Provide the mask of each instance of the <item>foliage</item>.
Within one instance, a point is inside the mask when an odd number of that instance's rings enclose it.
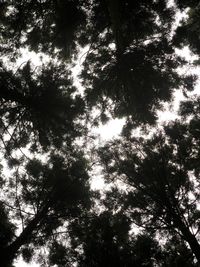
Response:
[[[200,51],[199,46],[200,48],[199,32],[200,34],[200,10],[199,1],[182,1],[176,0],[177,4],[181,9],[185,9],[187,13],[187,18],[183,22],[177,29],[176,34],[174,38],[174,42],[178,47],[189,46],[192,52],[199,55]]]
[[[199,133],[199,125],[195,118],[196,114],[188,123],[178,122],[178,121],[165,126],[163,130],[155,134],[150,138],[138,138],[131,137],[128,139],[117,140],[108,144],[99,151],[102,163],[105,165],[106,174],[109,175],[111,180],[116,179],[122,180],[128,187],[128,191],[124,196],[123,208],[136,225],[140,227],[144,227],[150,231],[157,232],[166,231],[173,235],[177,233],[185,240],[187,241],[198,259],[198,249],[199,246],[197,237],[199,233],[199,178]]]
[[[53,54],[57,54],[61,57],[65,57],[67,60],[71,56],[71,52],[75,50],[76,46],[76,41],[78,32],[84,29],[84,25],[86,24],[86,15],[83,9],[86,1],[78,0],[63,0],[59,1],[55,0],[39,1],[40,0],[32,1],[18,1],[12,2],[3,1],[1,4],[2,11],[1,12],[1,34],[1,38],[3,41],[2,51],[4,52],[15,50],[15,48],[20,48],[28,45],[32,51],[49,53],[50,57]],[[9,48],[11,41],[12,45]]]
[[[0,68],[0,153],[1,157],[0,176],[1,193],[0,198],[0,261],[2,266],[11,267],[14,261],[21,255],[26,262],[37,261],[42,266],[182,266],[197,266],[200,261],[199,228],[200,224],[199,195],[199,160],[200,98],[194,96],[181,103],[179,111],[180,119],[162,126],[157,124],[157,115],[166,103],[170,104],[175,90],[183,91],[186,97],[193,91],[197,77],[192,74],[180,74],[180,69],[188,64],[187,60],[177,55],[176,48],[188,47],[199,57],[199,1],[177,0],[171,4],[166,0],[143,0],[139,1],[125,0],[42,0],[19,1],[0,1],[0,51],[1,55]],[[126,122],[123,133],[120,138],[111,141],[99,148],[95,142],[86,144],[93,125],[107,122],[111,118],[125,118]],[[111,184],[110,189],[97,192],[91,191],[90,182],[94,171],[99,172],[99,164],[106,181]],[[48,58],[47,62],[36,67],[31,60],[18,65],[19,57],[24,54],[25,49]],[[74,83],[73,71],[74,63],[83,47],[88,49],[80,59],[83,63],[79,77],[84,90],[83,94]],[[148,131],[141,137],[134,137],[132,130],[136,127],[144,128]],[[176,14],[182,11],[187,13],[187,17],[176,27]],[[137,226],[138,234],[132,234]]]
[[[90,106],[98,106],[104,115],[108,110],[114,118],[126,117],[134,127],[145,123],[154,124],[157,118],[156,111],[162,108],[162,103],[171,100],[173,89],[183,87],[188,89],[188,83],[191,90],[192,90],[191,76],[180,77],[176,70],[185,64],[184,60],[177,56],[175,52],[175,47],[172,42],[172,28],[174,20],[174,9],[168,7],[167,1],[116,1],[106,1],[110,3],[110,8],[106,5],[104,1],[98,1],[93,10],[92,22],[94,26],[101,27],[96,38],[95,42],[91,43],[90,49],[84,63],[84,67],[81,77],[86,90],[86,96]],[[116,20],[112,20],[112,14]],[[109,12],[113,4],[113,9]],[[110,14],[105,16],[106,12]]]
[[[78,95],[74,96],[75,89],[71,81],[70,75],[64,66],[55,66],[51,64],[44,66],[37,72],[31,69],[29,60],[26,65],[15,74],[11,71],[5,69],[2,63],[1,68],[1,79],[0,77],[1,91],[0,95],[1,103],[1,114],[2,118],[1,123],[2,132],[9,134],[10,128],[13,128],[7,148],[9,151],[13,147],[22,147],[30,143],[30,137],[34,145],[39,142],[44,148],[52,144],[58,147],[62,144],[64,135],[66,137],[66,141],[70,142],[76,137],[80,135],[81,131],[80,126],[77,120],[84,110],[84,104],[82,99]],[[68,129],[68,133],[66,135],[66,129]]]

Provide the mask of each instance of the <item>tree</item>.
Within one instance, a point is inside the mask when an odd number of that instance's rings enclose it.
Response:
[[[166,235],[165,236],[166,242],[161,245],[158,241],[154,233],[147,231],[143,231],[136,235],[129,215],[125,213],[125,211],[122,207],[123,199],[123,195],[121,191],[114,187],[108,192],[100,202],[102,211],[94,210],[85,216],[75,220],[71,225],[70,232],[73,231],[71,246],[71,251],[69,250],[68,255],[73,255],[73,257],[77,262],[77,266],[139,266],[166,266],[164,267],[177,266],[196,266],[192,253],[183,240],[179,236],[175,235],[172,238]],[[59,253],[57,256],[59,262]],[[55,254],[54,255],[54,260],[56,259]]]
[[[157,111],[162,108],[164,102],[169,102],[175,89],[193,90],[196,77],[192,75],[180,75],[177,69],[186,65],[188,61],[176,55],[175,48],[189,43],[192,50],[198,53],[197,24],[199,4],[195,1],[176,1],[176,5],[169,5],[168,1],[94,0],[90,1],[74,0],[17,1],[1,1],[0,21],[1,39],[0,51],[2,58],[0,65],[0,121],[2,166],[0,184],[3,195],[0,199],[1,227],[0,232],[0,262],[6,267],[10,267],[20,254],[27,261],[36,256],[42,266],[87,266],[130,265],[143,266],[166,266],[181,265],[184,261],[190,266],[195,266],[191,250],[200,262],[200,249],[197,237],[199,233],[198,186],[199,136],[199,101],[188,101],[181,105],[181,115],[191,119],[189,123],[177,122],[168,126],[151,138],[131,138],[132,127],[156,123]],[[105,177],[121,179],[129,185],[127,193],[111,191],[106,194],[105,201],[99,208],[106,208],[99,213],[95,212],[100,195],[91,191],[89,187],[91,162],[82,141],[87,134],[86,119],[92,124],[106,122],[111,117],[126,118],[126,126],[122,140],[112,142],[99,151],[105,170]],[[29,61],[14,70],[10,62],[16,62],[25,48],[49,57],[49,63],[37,68]],[[80,77],[85,90],[82,96],[73,84],[71,69],[81,47],[88,46]],[[174,31],[175,11],[189,6],[191,11],[189,19]],[[145,227],[146,232],[136,236],[129,234],[133,223]],[[156,232],[164,233],[168,241],[164,249],[156,239]],[[100,117],[96,118],[91,113],[93,108],[100,111]],[[45,247],[49,254],[43,256],[39,250]],[[118,202],[119,210],[115,209],[114,202]],[[186,38],[181,35],[185,32],[189,33]],[[5,174],[5,166],[11,170]],[[190,252],[185,241],[190,245]],[[149,253],[143,254],[144,248]],[[186,255],[180,257],[180,252]]]
[[[74,224],[73,231],[75,234],[74,246],[72,242],[72,248],[80,244],[82,245],[82,253],[77,253],[76,259],[78,259],[78,266],[121,266],[119,267],[126,266],[154,266],[155,262],[159,263],[160,258],[162,258],[162,253],[157,242],[147,235],[143,234],[136,237],[129,234],[131,225],[128,218],[121,213],[114,214],[108,211],[106,211],[96,216],[92,215],[81,223]]]
[[[174,90],[183,87],[192,89],[193,77],[186,75],[185,77],[178,75],[177,69],[187,63],[176,55],[174,43],[172,39],[173,35],[172,29],[175,18],[175,7],[169,7],[167,0],[134,2],[129,0],[124,1],[120,0],[86,1],[77,0],[69,1],[47,0],[49,1],[30,1],[26,2],[16,1],[9,4],[4,1],[1,21],[2,27],[2,38],[4,42],[1,50],[7,54],[10,50],[12,54],[17,52],[16,47],[28,45],[29,49],[38,52],[42,51],[54,57],[58,55],[60,59],[70,61],[75,57],[80,46],[89,46],[81,75],[89,107],[100,107],[102,120],[106,121],[108,112],[113,117],[126,117],[131,124],[150,123],[155,123],[156,117],[156,111],[162,107],[162,102],[170,101]]]
[[[90,199],[91,195],[89,187],[88,164],[76,141],[85,131],[82,121],[84,117],[84,102],[78,94],[74,95],[76,89],[72,84],[71,77],[66,67],[61,64],[56,66],[52,64],[34,70],[29,61],[23,68],[14,71],[6,69],[2,62],[0,79],[1,91],[0,95],[1,107],[1,152],[5,158],[7,166],[11,168],[10,173],[5,176],[2,171],[1,189],[4,194],[0,201],[2,218],[1,239],[1,254],[0,261],[2,265],[10,267],[13,261],[21,253],[26,261],[31,261],[32,251],[44,246],[50,247],[55,240],[64,236],[69,239],[67,235],[67,225],[76,217],[87,210],[91,204]],[[43,156],[44,162],[40,161]]]
[[[56,66],[50,63],[49,65],[44,66],[36,72],[32,69],[29,60],[23,68],[18,70],[15,74],[10,70],[5,69],[4,64],[1,64],[0,82],[1,90],[0,96],[1,106],[1,117],[2,115],[1,125],[2,131],[7,134],[12,133],[8,142],[7,149],[10,150],[9,146],[16,146],[20,147],[25,146],[32,141],[35,146],[38,142],[44,148],[53,144],[58,147],[64,142],[64,136],[68,143],[76,137],[81,135],[81,126],[78,120],[83,115],[84,109],[84,103],[78,94],[74,97],[73,95],[77,89],[72,84],[72,79],[68,70],[64,65]]]
[[[50,55],[57,55],[66,59],[70,59],[72,52],[76,52],[76,41],[79,31],[83,31],[85,24],[87,23],[84,8],[88,1],[76,0],[54,0],[38,1],[40,0],[32,1],[17,1],[12,2],[6,1],[1,2],[1,28],[2,52],[8,53],[8,51],[16,53],[16,48],[26,47],[28,45],[30,49],[36,52],[43,52]]]
[[[122,203],[122,208],[133,221],[137,225],[152,231],[161,233],[166,231],[172,235],[179,234],[181,238],[187,242],[199,263],[200,261],[200,246],[198,241],[199,229],[199,162],[199,112],[199,99],[192,103],[190,101],[183,104],[180,113],[186,115],[194,114],[187,124],[182,121],[175,122],[168,125],[149,138],[138,138],[131,137],[126,139],[118,140],[109,143],[99,151],[101,160],[105,167],[105,172],[110,179],[118,179],[123,181],[127,186],[128,193],[124,194],[124,200]],[[193,110],[189,109],[189,104],[192,105]]]
[[[90,196],[86,163],[83,158],[80,152],[76,152],[63,154],[62,156],[53,154],[45,164],[36,159],[29,161],[26,166],[26,173],[20,173],[18,167],[14,172],[10,181],[3,179],[2,186],[9,188],[9,193],[6,200],[1,200],[2,213],[5,218],[2,222],[3,226],[1,231],[3,236],[7,235],[5,241],[1,240],[1,255],[0,259],[2,266],[10,266],[11,263],[17,256],[20,252],[28,262],[31,258],[31,251],[28,259],[27,252],[45,246],[51,246],[51,243],[55,241],[57,237],[62,237],[69,238],[67,234],[67,225],[75,218],[86,211],[90,206]],[[11,217],[10,222],[14,219],[21,222],[22,230],[20,234],[16,235],[13,223],[9,222],[4,211],[5,209]]]
[[[97,1],[92,10],[91,24],[96,33],[96,38],[91,44],[84,65],[81,77],[86,91],[85,91],[89,106],[94,106],[99,108],[102,115],[102,120],[106,120],[106,116],[110,116],[120,118],[125,117],[129,123],[133,127],[143,124],[154,124],[157,118],[156,111],[162,107],[162,103],[171,100],[174,88],[183,88],[192,90],[193,76],[179,76],[177,69],[186,63],[184,60],[176,55],[174,43],[172,42],[175,8],[169,7],[167,1],[111,1]]]
[[[191,251],[188,247],[186,243],[178,236],[174,236],[169,240],[168,240],[164,246],[163,253],[163,265],[166,266],[174,266],[172,267],[179,266],[191,267],[194,266],[198,266],[198,263],[195,263],[194,258]]]
[[[176,2],[177,6],[186,12],[187,12],[187,17],[177,29],[175,34],[174,41],[175,45],[181,48],[185,46],[189,46],[192,52],[198,55],[199,57],[200,52],[199,48],[200,46],[199,35],[200,27],[199,18],[200,20],[199,13],[200,6],[199,5],[199,1],[181,1],[177,0]]]

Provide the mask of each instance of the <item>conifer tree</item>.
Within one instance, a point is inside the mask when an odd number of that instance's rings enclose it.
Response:
[[[0,128],[1,132],[0,141],[1,169],[0,184],[1,189],[0,202],[0,266],[11,267],[20,255],[29,263],[33,257],[42,266],[133,266],[196,266],[195,258],[200,263],[199,226],[199,124],[200,101],[198,97],[189,99],[180,105],[180,120],[162,127],[157,125],[157,112],[162,108],[164,103],[170,103],[175,90],[181,90],[186,94],[194,89],[197,76],[190,74],[180,74],[179,69],[188,65],[187,60],[177,55],[176,48],[188,47],[199,57],[199,1],[177,0],[171,4],[166,0],[143,0],[139,1],[125,0],[41,0],[20,1],[0,1]],[[92,126],[107,122],[110,118],[125,118],[126,122],[123,133],[119,139],[112,141],[100,148],[93,148],[89,143],[89,148],[100,156],[99,163],[104,170],[104,177],[113,183],[109,192],[93,192],[90,187],[92,161],[84,142]],[[80,78],[84,91],[82,96],[73,82],[72,67],[83,46],[89,50],[81,57],[83,61]],[[48,58],[48,63],[35,67],[31,59],[20,66],[17,61],[23,54],[24,48]],[[132,129],[145,126],[150,131],[149,124],[158,132],[149,137],[133,138]],[[186,11],[188,16],[175,28],[176,14],[180,11]],[[130,233],[134,224],[146,230],[136,236]],[[126,192],[116,187],[115,181],[121,180],[126,186]],[[165,246],[159,244],[157,236],[164,236]],[[47,253],[42,253],[43,248]]]

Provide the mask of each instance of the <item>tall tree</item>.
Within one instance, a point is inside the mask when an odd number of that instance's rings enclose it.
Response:
[[[48,247],[59,238],[65,238],[65,241],[70,240],[68,233],[68,225],[78,216],[85,212],[90,206],[90,195],[86,162],[81,153],[74,150],[72,153],[68,152],[62,155],[51,154],[47,163],[42,163],[37,159],[33,159],[26,164],[24,172],[20,171],[19,167],[15,169],[10,180],[6,177],[2,181],[2,190],[8,189],[8,193],[5,192],[7,198],[1,200],[1,207],[3,218],[5,218],[2,222],[1,234],[4,239],[1,239],[1,254],[0,258],[1,264],[6,267],[10,265],[15,258],[22,253],[25,260],[30,260],[32,255],[31,250],[36,250],[43,246]],[[21,228],[21,233],[13,224],[13,220],[20,222]],[[9,215],[9,219],[7,218],[4,209]]]
[[[175,20],[175,9],[169,6],[167,1],[115,1],[95,1],[96,4],[92,7],[92,12],[89,26],[94,29],[96,34],[94,40],[91,44],[83,67],[82,76],[83,84],[86,89],[85,93],[90,106],[94,106],[99,108],[102,114],[102,121],[108,114],[113,117],[126,117],[130,125],[134,126],[146,123],[154,124],[156,120],[156,111],[162,107],[162,103],[171,99],[174,88],[179,88],[192,89],[193,77],[189,76],[180,76],[177,72],[177,68],[183,66],[186,62],[175,54],[175,47],[172,42],[173,32],[172,28]]]
[[[73,84],[69,66],[53,59],[57,55],[69,59],[75,49],[76,37],[76,31],[84,25],[85,16],[79,1],[18,1],[14,2],[1,2],[1,50],[2,60],[0,65],[1,139],[1,152],[11,170],[4,175],[2,170],[1,191],[2,189],[1,202],[2,225],[1,230],[1,251],[0,262],[6,267],[10,267],[16,258],[21,255],[28,261],[38,254],[31,251],[38,251],[42,247],[50,247],[53,242],[62,238],[69,240],[67,226],[74,218],[83,213],[90,207],[90,195],[88,169],[88,164],[76,141],[84,132],[85,127],[82,120],[84,116],[84,103]],[[27,46],[36,52],[44,52],[49,55],[51,63],[35,68],[30,61],[15,70],[2,58],[16,60],[22,49]]]
[[[199,5],[196,1],[176,1],[177,6],[169,5],[167,0],[147,1],[115,0],[71,0],[19,1],[4,1],[0,3],[0,51],[2,58],[0,65],[0,121],[2,166],[6,164],[11,170],[5,174],[2,167],[0,183],[2,193],[0,200],[1,225],[0,234],[0,261],[6,267],[10,267],[15,259],[21,254],[27,262],[31,260],[31,256],[42,255],[39,251],[42,246],[48,249],[47,257],[39,258],[41,266],[72,266],[76,264],[80,266],[125,265],[152,266],[156,263],[165,266],[181,265],[185,261],[190,266],[195,266],[190,252],[185,244],[187,242],[200,262],[200,247],[198,243],[199,225],[199,179],[199,101],[189,101],[181,105],[181,115],[188,118],[193,116],[189,123],[177,122],[149,139],[128,137],[118,141],[114,141],[99,151],[105,170],[106,177],[121,179],[129,185],[128,193],[115,194],[113,190],[106,196],[107,210],[98,214],[91,210],[97,208],[89,187],[89,164],[79,138],[85,135],[84,117],[90,117],[90,112],[93,107],[100,110],[101,115],[96,122],[105,121],[110,117],[125,117],[130,127],[156,122],[157,110],[162,107],[163,102],[171,100],[174,89],[193,90],[195,77],[179,74],[177,70],[188,62],[175,54],[175,47],[187,44],[198,54],[198,25],[197,21]],[[34,68],[30,61],[15,71],[4,62],[9,60],[16,61],[23,52],[23,48],[48,55],[50,64],[46,64],[39,68]],[[84,97],[79,96],[78,88],[73,86],[70,63],[77,57],[80,46],[89,46],[81,72],[82,84],[85,88]],[[149,233],[154,234],[159,231],[175,235],[167,245],[173,244],[176,249],[159,248],[158,242],[149,237]],[[175,11],[190,6],[189,19],[174,32]],[[129,234],[133,222],[145,227],[148,233],[134,237]],[[121,204],[117,212],[109,201],[111,197]],[[147,256],[141,252],[141,247],[148,250]],[[178,257],[181,252],[185,252],[185,257]],[[23,147],[31,157],[24,153]],[[183,37],[185,31],[188,35]],[[41,262],[48,258],[47,262]]]
[[[84,8],[88,1],[76,0],[54,0],[38,1],[40,0],[32,1],[16,1],[11,1],[13,2],[5,1],[1,2],[1,17],[0,21],[1,25],[1,42],[2,40],[1,52],[6,52],[11,51],[15,53],[17,49],[28,46],[32,50],[36,52],[43,52],[50,55],[57,55],[66,59],[70,59],[71,55],[76,49],[76,41],[79,34],[84,28],[87,22]]]
[[[101,107],[102,120],[106,120],[107,112],[114,117],[126,117],[132,124],[145,123],[155,123],[157,109],[162,108],[162,103],[171,99],[174,88],[188,87],[192,88],[192,76],[180,77],[176,70],[186,62],[176,55],[173,39],[173,28],[176,10],[173,6],[169,7],[168,1],[139,1],[135,2],[128,0],[124,1],[120,0],[86,1],[77,0],[69,1],[48,0],[46,1],[31,1],[25,2],[17,1],[10,3],[3,3],[1,24],[3,44],[1,50],[6,53],[10,50],[16,52],[16,46],[27,46],[32,50],[47,53],[51,56],[59,55],[60,59],[73,59],[76,55],[77,50],[80,46],[90,46],[84,65],[82,74],[83,84],[86,89],[86,95],[89,106]],[[67,53],[67,57],[62,55]]]
[[[200,245],[198,241],[199,231],[199,201],[200,197],[199,190],[199,113],[199,100],[192,103],[193,113],[189,107],[190,103],[183,104],[180,112],[186,116],[194,114],[187,124],[182,121],[173,123],[165,126],[163,130],[154,135],[150,138],[138,138],[131,137],[127,139],[117,140],[109,143],[99,151],[102,162],[105,167],[105,173],[112,179],[118,179],[123,181],[127,186],[128,193],[124,194],[124,201],[122,201],[122,208],[135,223],[137,225],[153,231],[162,232],[166,231],[172,235],[177,234],[188,243],[199,263],[200,261]]]
[[[1,107],[1,153],[7,165],[11,169],[6,176],[2,173],[1,187],[2,193],[0,202],[2,218],[1,239],[1,253],[0,262],[6,267],[10,267],[12,262],[21,254],[27,261],[31,259],[33,249],[38,250],[42,247],[50,247],[54,241],[64,236],[68,240],[67,225],[76,217],[85,212],[90,206],[90,195],[88,169],[88,164],[81,149],[76,143],[77,139],[85,132],[82,120],[84,116],[84,103],[72,83],[71,76],[67,67],[61,64],[53,65],[53,63],[34,69],[29,61],[24,66],[16,71],[6,69],[2,62],[1,66],[0,81],[1,91],[0,95]]]
[[[124,197],[121,191],[113,187],[111,191],[110,189],[99,202],[101,208],[96,207],[93,211],[75,220],[71,225],[70,231],[72,231],[73,235],[71,245],[71,252],[67,255],[72,255],[77,262],[77,266],[139,266],[163,266],[167,267],[174,266],[192,266],[196,266],[192,253],[185,242],[180,237],[175,234],[172,238],[166,235],[165,236],[165,242],[163,239],[161,245],[156,237],[155,233],[143,231],[137,234],[134,234],[134,228],[132,224],[132,220],[122,207],[123,197]],[[53,253],[54,260],[56,260],[56,253]]]

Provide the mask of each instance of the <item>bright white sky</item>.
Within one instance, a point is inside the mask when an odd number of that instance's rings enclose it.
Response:
[[[35,263],[32,263],[28,264],[22,261],[24,260],[20,259],[17,263],[16,262],[14,266],[19,267],[40,267],[40,265]]]

